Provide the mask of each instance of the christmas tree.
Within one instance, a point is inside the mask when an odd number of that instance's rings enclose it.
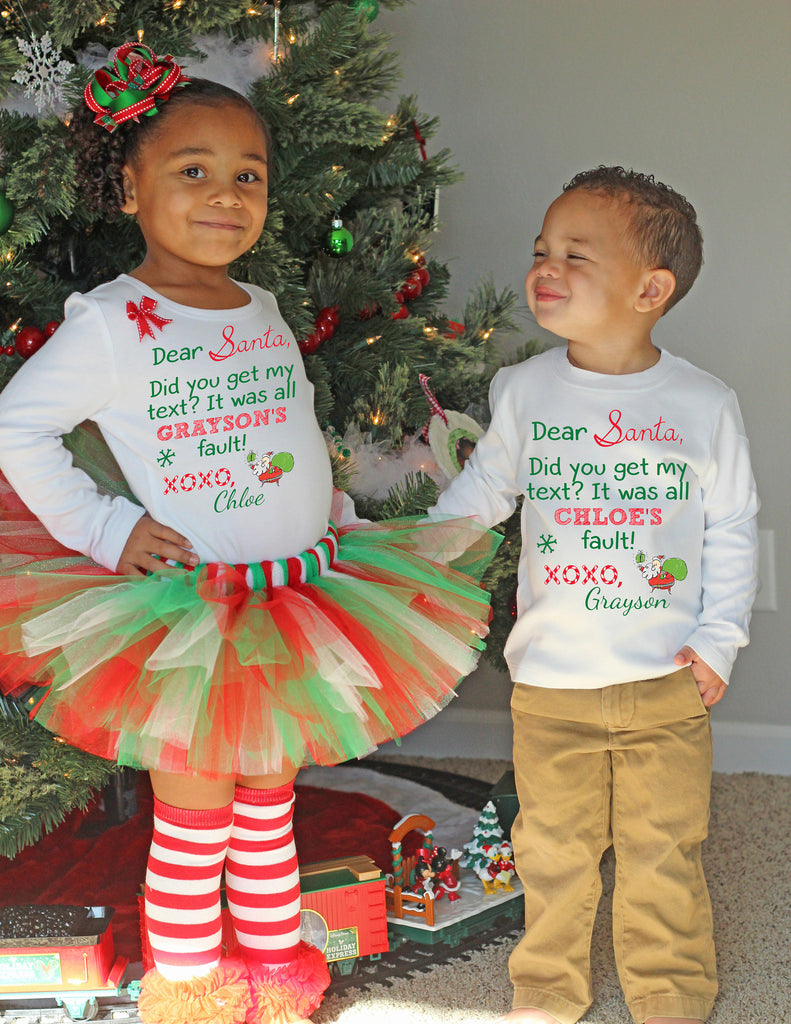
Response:
[[[80,102],[85,84],[117,44],[136,39],[159,53],[173,53],[189,74],[218,79],[247,93],[271,128],[274,144],[268,220],[258,244],[231,269],[234,276],[271,290],[299,341],[316,394],[316,413],[328,439],[337,485],[353,494],[360,515],[375,519],[422,512],[434,502],[439,486],[485,417],[488,383],[499,362],[492,342],[496,331],[512,330],[513,294],[486,281],[452,317],[442,307],[450,277],[445,266],[431,257],[437,193],[458,178],[447,151],[430,152],[437,122],[419,111],[414,97],[390,99],[398,77],[397,59],[376,27],[377,0],[199,0],[52,0],[45,4],[20,0],[0,11],[0,330],[0,388],[58,324],[68,294],[88,290],[135,266],[142,258],[142,239],[131,217],[105,222],[83,204],[68,127],[68,110]],[[18,706],[7,700],[0,703],[0,751],[5,765],[0,803],[0,853],[11,855],[88,797],[108,768],[28,723]],[[486,581],[493,594],[496,614],[490,650],[496,659],[509,626],[516,545],[509,535]],[[33,767],[63,758],[63,785],[50,787],[43,814]],[[407,0],[379,0],[384,8],[400,7]]]

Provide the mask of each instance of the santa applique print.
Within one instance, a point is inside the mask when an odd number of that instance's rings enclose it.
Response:
[[[635,562],[639,572],[647,581],[652,591],[661,591],[669,594],[676,582],[680,582],[686,579],[688,570],[684,560],[676,557],[667,558],[663,555],[656,555],[649,559],[643,551],[639,551],[635,557]]]
[[[281,478],[292,470],[294,466],[294,458],[292,454],[287,452],[275,453],[271,451],[259,455],[253,451],[249,451],[247,456],[247,460],[249,468],[259,481],[262,486],[269,483],[275,483],[279,485]]]

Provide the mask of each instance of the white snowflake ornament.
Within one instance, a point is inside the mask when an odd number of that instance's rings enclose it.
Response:
[[[61,57],[61,51],[53,48],[49,31],[38,40],[34,35],[30,42],[21,38],[17,38],[18,49],[27,59],[27,65],[21,68],[12,76],[13,80],[24,87],[26,96],[33,99],[39,112],[42,113],[66,101],[62,87],[74,65]]]

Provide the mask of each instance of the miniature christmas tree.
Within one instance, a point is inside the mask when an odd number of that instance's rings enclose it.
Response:
[[[500,825],[496,807],[492,801],[488,801],[484,807],[474,828],[472,839],[464,845],[464,854],[460,861],[461,866],[469,868],[478,873],[480,869],[486,869],[490,861],[490,857],[484,852],[484,847],[501,844],[504,836],[503,830]]]
[[[274,142],[268,219],[259,243],[232,268],[232,275],[273,291],[299,342],[316,395],[316,412],[330,447],[336,485],[353,493],[359,514],[374,519],[422,512],[434,501],[444,475],[421,436],[432,413],[419,377],[423,373],[442,408],[485,416],[488,383],[499,362],[493,346],[495,331],[512,330],[513,294],[485,281],[458,312],[443,310],[449,277],[446,266],[431,257],[436,192],[457,179],[448,151],[430,152],[437,122],[419,111],[414,97],[389,98],[398,77],[397,61],[375,23],[378,7],[400,7],[406,0],[247,0],[243,3],[226,0],[139,0],[127,3],[74,0],[37,4],[22,0],[4,11],[0,31],[0,223],[0,388],[57,325],[70,292],[87,290],[135,266],[142,257],[142,239],[133,219],[123,216],[109,224],[84,205],[70,141],[67,111],[80,101],[85,84],[118,43],[136,39],[183,62],[188,74],[219,79],[245,92],[270,125]],[[495,613],[490,649],[497,659],[509,627],[516,549],[513,524],[485,583],[493,594]],[[2,754],[27,757],[31,734],[6,700]],[[91,790],[92,778],[77,796],[53,797],[46,828]],[[17,790],[16,803],[32,807],[37,783],[31,771],[28,789]],[[35,813],[17,843],[31,842],[45,825]],[[17,844],[13,827],[0,842],[0,852],[12,854]],[[1,797],[0,822],[11,814],[6,797]],[[363,469],[376,465],[376,488]]]

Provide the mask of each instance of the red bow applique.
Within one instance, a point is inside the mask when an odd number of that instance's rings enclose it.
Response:
[[[155,337],[153,328],[161,329],[173,320],[165,318],[154,312],[158,303],[149,296],[144,296],[141,300],[139,308],[132,300],[127,302],[126,310],[128,318],[135,321],[138,329],[139,341],[142,343],[144,336]]]

